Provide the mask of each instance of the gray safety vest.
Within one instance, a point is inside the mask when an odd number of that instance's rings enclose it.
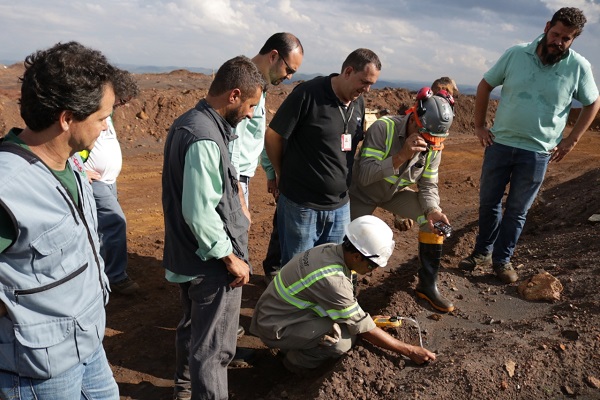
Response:
[[[105,303],[108,298],[108,282],[100,256],[95,203],[91,186],[87,181],[79,155],[70,159],[79,190],[79,207],[49,168],[31,152],[13,143],[0,143],[0,204],[12,218],[17,238],[0,256],[0,298],[9,313],[0,319],[0,369],[36,379],[46,379],[59,375],[92,355],[102,343],[105,327]]]

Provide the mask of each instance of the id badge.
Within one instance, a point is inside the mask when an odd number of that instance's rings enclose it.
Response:
[[[352,138],[351,134],[347,133],[345,133],[341,135],[341,150],[345,152],[350,151],[351,151],[352,147]]]

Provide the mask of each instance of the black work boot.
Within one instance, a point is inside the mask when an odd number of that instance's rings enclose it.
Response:
[[[443,312],[450,312],[454,310],[454,305],[439,292],[437,286],[437,279],[442,253],[442,244],[432,244],[419,242],[419,257],[420,267],[418,271],[419,281],[416,290],[417,296],[426,300],[436,309]]]

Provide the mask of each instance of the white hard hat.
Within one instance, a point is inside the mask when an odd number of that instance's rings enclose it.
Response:
[[[389,258],[392,254],[395,243],[393,239],[393,232],[387,224],[377,217],[371,215],[367,215],[355,219],[345,227],[345,234],[349,240],[359,252],[381,267],[385,267]]]

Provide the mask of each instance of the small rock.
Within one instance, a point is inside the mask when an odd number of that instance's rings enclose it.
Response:
[[[592,387],[595,388],[600,388],[600,379],[596,377],[592,376],[587,376],[586,379],[587,384]]]
[[[503,390],[507,390],[508,388],[508,384],[507,382],[503,380],[501,383],[501,389]]]
[[[566,348],[567,348],[564,344],[560,343],[562,344],[559,344],[559,349],[564,352],[565,350],[566,352]]]
[[[147,120],[150,118],[144,110],[142,110],[136,114],[136,117],[142,120]]]
[[[600,222],[600,214],[594,214],[588,218],[588,221],[593,223],[597,223]]]
[[[574,395],[575,393],[575,391],[570,387],[571,386],[565,385],[561,387],[562,392],[570,396]]]
[[[504,366],[509,376],[509,377],[513,377],[515,372],[516,363],[514,361],[510,360],[506,362]]]
[[[561,292],[563,291],[563,287],[560,281],[546,271],[535,275],[521,283],[518,287],[519,294],[526,300],[536,300],[555,301],[560,300]]]

